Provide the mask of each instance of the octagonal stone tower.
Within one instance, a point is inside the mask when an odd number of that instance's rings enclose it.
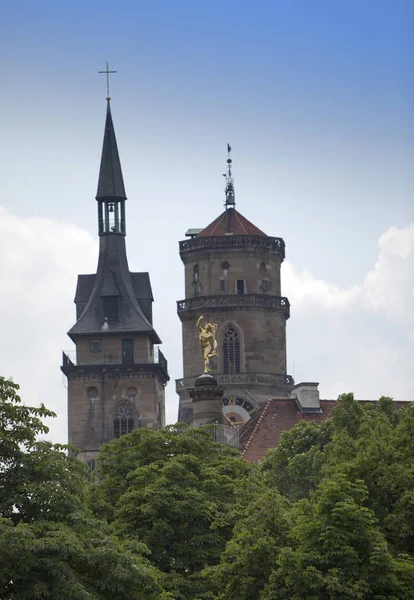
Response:
[[[195,426],[190,392],[194,387],[195,379],[202,373],[203,365],[196,327],[197,318],[202,314],[206,322],[217,324],[218,358],[212,373],[223,390],[222,409],[226,420],[234,424],[244,424],[260,406],[271,397],[287,397],[294,383],[293,379],[286,371],[286,322],[289,317],[289,302],[281,293],[280,269],[285,256],[284,239],[268,236],[235,210],[235,198],[229,146],[225,209],[212,223],[202,230],[189,230],[186,235],[190,238],[179,243],[180,255],[185,267],[185,299],[177,302],[178,315],[182,323],[183,347],[183,378],[176,381],[176,389],[179,396],[179,419]]]

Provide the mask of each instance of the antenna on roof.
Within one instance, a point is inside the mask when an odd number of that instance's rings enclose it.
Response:
[[[225,191],[225,198],[226,196],[225,205],[226,209],[230,208],[235,206],[235,202],[234,181],[232,175],[231,164],[232,166],[231,152],[231,148],[230,144],[227,144],[228,157],[227,162],[227,173],[222,175],[226,178]]]

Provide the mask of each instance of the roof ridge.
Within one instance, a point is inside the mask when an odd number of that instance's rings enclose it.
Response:
[[[257,432],[270,404],[271,400],[270,398],[265,404],[262,412],[250,436],[242,452],[242,457],[244,457],[246,452],[248,448],[252,442]]]
[[[228,208],[215,219],[195,236],[198,238],[219,236],[223,236],[231,234],[236,235],[258,235],[267,237],[265,233],[234,208]],[[231,223],[228,217],[232,216]]]
[[[217,222],[215,226],[212,231],[211,235],[213,235],[216,230],[221,223],[224,217],[225,213],[223,213],[218,217]]]
[[[240,220],[241,213],[238,213],[238,211],[234,210],[234,213],[240,226],[241,226],[244,231],[245,234],[247,234],[247,231],[241,219]]]

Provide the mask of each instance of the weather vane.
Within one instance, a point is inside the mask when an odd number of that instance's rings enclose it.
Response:
[[[228,154],[227,165],[227,173],[222,175],[226,178],[225,193],[226,199],[225,203],[226,209],[230,207],[234,207],[235,205],[234,179],[233,181],[231,166],[232,166],[231,151],[232,149],[229,143],[227,143],[227,150]]]
[[[113,70],[109,70],[109,63],[106,63],[106,70],[104,71],[99,71],[100,74],[106,74],[107,80],[107,100],[110,100],[109,85],[109,75],[115,73],[117,73],[117,71]]]

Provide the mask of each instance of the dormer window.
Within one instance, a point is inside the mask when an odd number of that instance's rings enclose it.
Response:
[[[108,321],[118,321],[118,296],[104,296],[103,299],[104,319]]]

